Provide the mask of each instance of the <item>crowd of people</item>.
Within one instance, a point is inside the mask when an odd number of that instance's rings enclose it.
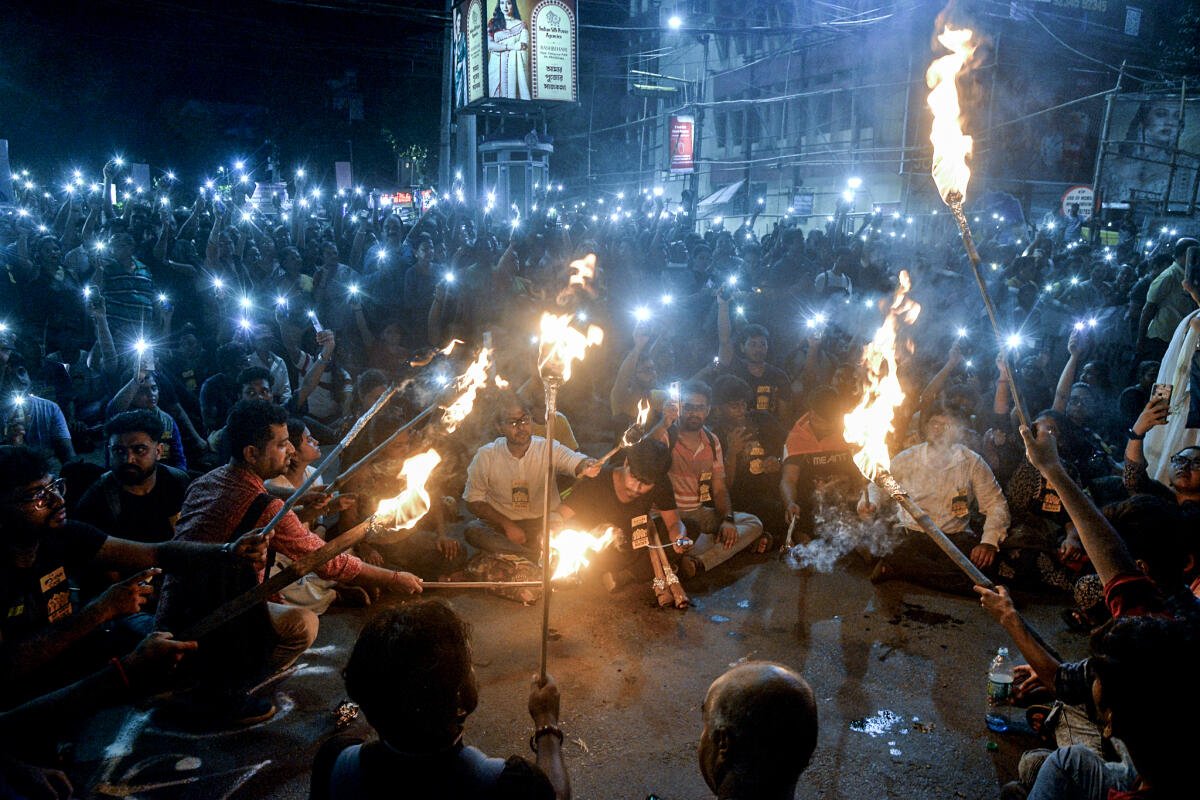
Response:
[[[1010,797],[1180,797],[1195,736],[1155,722],[1167,703],[1197,710],[1185,680],[1198,665],[1195,595],[1200,595],[1200,242],[1116,220],[1098,231],[1074,210],[1030,226],[981,211],[974,218],[989,289],[1005,332],[994,337],[951,221],[876,213],[812,223],[747,216],[737,228],[695,221],[656,192],[572,200],[542,193],[524,217],[468,204],[455,189],[413,211],[385,205],[376,193],[328,190],[297,178],[270,198],[237,170],[191,194],[169,176],[137,188],[114,159],[93,191],[42,192],[30,180],[0,224],[0,392],[4,618],[0,623],[5,729],[65,707],[76,720],[104,703],[159,690],[162,716],[182,726],[252,725],[275,714],[274,702],[255,688],[293,663],[316,639],[325,609],[419,594],[425,581],[512,575],[539,562],[542,526],[610,532],[588,572],[610,592],[648,583],[659,606],[688,607],[687,585],[746,553],[766,554],[790,543],[851,536],[859,518],[887,528],[886,546],[860,547],[875,583],[900,579],[970,595],[973,583],[854,465],[842,418],[863,399],[862,354],[906,269],[923,313],[900,333],[897,370],[907,398],[894,420],[891,473],[972,562],[1002,586],[1072,600],[1063,624],[1096,634],[1093,659],[1061,664],[1023,629],[1007,590],[975,589],[1029,661],[1022,693],[1079,708],[1095,736],[1043,754]],[[490,759],[461,742],[476,697],[467,624],[443,604],[422,601],[390,606],[364,626],[344,677],[379,739],[365,745],[331,739],[314,765],[313,797],[380,796],[396,772],[459,780],[454,796],[569,796],[553,679],[530,689],[536,762]],[[802,678],[781,665],[751,664],[718,678],[707,697],[699,763],[719,797],[773,796],[794,786],[816,742],[816,701]],[[443,459],[427,486],[435,500],[414,531],[371,536],[197,642],[185,635],[206,614],[353,527],[400,490],[396,476],[405,457],[433,445]],[[559,393],[552,443],[536,357],[538,319],[568,283],[568,264],[593,253],[599,271],[571,311],[607,334]],[[475,414],[450,433],[433,416],[397,437],[393,432],[439,398],[483,345],[508,388],[481,391]],[[3,775],[15,797],[63,781],[46,758],[56,732],[6,739]],[[394,384],[402,391],[339,456],[341,467],[367,460],[344,482],[328,469],[265,536],[261,531],[365,410]],[[621,442],[628,429],[639,433],[607,463],[591,456]],[[560,482],[546,498],[545,462],[552,451]],[[1020,426],[1016,395],[1033,426]]]

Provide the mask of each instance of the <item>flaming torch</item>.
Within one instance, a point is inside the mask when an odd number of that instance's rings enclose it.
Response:
[[[934,60],[927,70],[926,81],[930,91],[927,101],[933,116],[930,139],[933,146],[932,175],[941,197],[951,211],[960,229],[965,249],[980,291],[986,311],[998,342],[1002,340],[998,319],[980,267],[981,261],[964,210],[965,193],[971,174],[965,159],[972,154],[973,138],[962,131],[957,79],[976,49],[973,30],[957,29],[946,24],[938,38],[939,43],[951,52]],[[1009,376],[1008,383],[1021,424],[1030,425],[1005,349],[1001,348],[1002,366]]]
[[[546,681],[549,632],[549,615],[551,580],[550,494],[555,485],[554,450],[553,446],[558,388],[570,378],[573,362],[583,358],[588,348],[600,345],[603,340],[603,331],[595,325],[589,325],[585,333],[572,326],[573,314],[557,315],[546,312],[541,317],[538,363],[538,370],[544,387],[546,410],[547,467],[543,505],[543,542],[542,555],[543,577],[543,606],[542,637],[539,675],[542,682]]]
[[[632,447],[641,441],[647,434],[645,427],[651,408],[650,404],[647,400],[643,399],[638,402],[638,412],[636,420],[624,432],[618,445],[606,453],[598,462],[598,466],[605,464],[622,449]]]
[[[287,586],[369,537],[405,538],[402,532],[411,530],[430,508],[430,497],[424,485],[441,459],[436,451],[429,450],[405,460],[399,476],[406,480],[406,487],[395,497],[382,500],[376,512],[361,523],[304,556],[295,560],[285,568],[242,594],[232,598],[198,621],[180,635],[182,639],[193,640],[206,635],[276,594]]]
[[[855,465],[867,480],[876,484],[894,500],[932,540],[975,584],[994,590],[995,584],[974,565],[954,544],[925,511],[911,499],[907,491],[890,472],[890,455],[887,442],[888,436],[894,431],[893,422],[895,412],[903,403],[905,398],[896,370],[896,343],[900,325],[909,325],[916,321],[921,309],[908,295],[911,283],[907,272],[902,271],[887,317],[870,342],[864,347],[862,363],[866,371],[866,380],[862,397],[856,407],[844,417],[844,440],[857,451],[852,455]],[[1026,627],[1050,654],[1055,652],[1027,622]]]

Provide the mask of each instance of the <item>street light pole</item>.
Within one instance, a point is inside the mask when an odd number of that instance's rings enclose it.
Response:
[[[698,196],[700,188],[700,170],[703,135],[706,86],[708,78],[709,34],[703,34],[699,37],[703,46],[703,64],[699,84],[698,91],[693,93],[699,97],[693,101],[694,119],[693,166],[691,180],[691,196],[689,214],[693,230],[698,228],[697,212],[698,208]]]

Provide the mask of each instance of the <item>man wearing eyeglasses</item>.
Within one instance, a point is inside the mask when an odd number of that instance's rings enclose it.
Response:
[[[498,404],[495,419],[496,431],[502,435],[477,451],[468,468],[464,497],[468,508],[478,519],[468,523],[464,537],[473,546],[484,551],[519,555],[535,562],[539,560],[539,537],[541,532],[548,450],[547,439],[532,434],[532,416],[528,405],[513,395]],[[594,477],[599,470],[594,460],[555,441],[554,448],[555,468],[561,475]],[[557,492],[552,490],[549,504],[552,512],[558,508],[560,499]]]
[[[83,641],[111,621],[141,611],[154,591],[149,582],[163,571],[175,573],[210,570],[241,559],[259,567],[266,561],[267,539],[251,532],[224,546],[185,542],[144,543],[111,536],[85,523],[67,519],[63,497],[64,481],[49,474],[49,464],[41,454],[26,447],[4,446],[0,448],[0,583],[0,682],[5,702],[59,685],[96,667],[96,661],[116,653],[100,653],[97,640]],[[88,604],[77,609],[71,597],[71,586],[83,571],[96,568],[133,572],[133,576],[110,587]]]
[[[758,518],[750,514],[734,511],[726,482],[723,451],[717,438],[706,426],[711,407],[712,389],[702,381],[690,381],[682,387],[680,415],[677,421],[659,434],[670,447],[671,463],[668,475],[674,492],[675,505],[695,545],[681,560],[681,572],[685,578],[711,570],[761,538],[761,553],[769,546],[769,539],[763,539],[763,526]]]
[[[94,526],[109,534],[148,543],[168,541],[173,537],[177,520],[190,479],[186,472],[161,463],[163,423],[161,416],[153,411],[144,409],[119,413],[105,425],[111,469],[85,492],[75,512],[77,518]]]

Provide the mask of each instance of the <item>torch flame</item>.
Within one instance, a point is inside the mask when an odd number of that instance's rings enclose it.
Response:
[[[431,449],[405,460],[398,477],[405,479],[405,488],[396,497],[381,499],[375,517],[382,526],[396,530],[411,529],[430,509],[430,496],[424,486],[432,472],[440,462],[441,458],[437,452]]]
[[[566,306],[571,303],[578,290],[594,297],[594,292],[589,284],[594,279],[596,259],[595,254],[588,254],[583,258],[571,262],[569,266],[570,273],[567,286],[562,289],[557,296],[556,301],[559,306]]]
[[[956,29],[946,25],[937,40],[951,53],[933,61],[927,70],[926,81],[930,89],[927,102],[933,114],[930,138],[933,148],[932,172],[935,183],[944,201],[949,204],[951,195],[957,194],[959,203],[965,195],[971,172],[965,160],[972,153],[973,138],[963,133],[961,125],[961,110],[956,81],[977,46],[972,41],[973,31],[969,29]]]
[[[603,343],[603,330],[594,325],[589,325],[585,334],[571,325],[573,315],[555,315],[547,312],[542,314],[538,369],[543,376],[560,376],[563,381],[569,380],[573,361],[582,360],[588,348]]]
[[[451,355],[455,347],[458,345],[464,344],[462,340],[452,339],[445,348],[441,349],[440,353],[447,356]]]
[[[589,564],[590,554],[601,550],[613,540],[614,528],[608,527],[601,535],[570,529],[561,530],[551,538],[550,547],[558,561],[551,580],[559,580],[572,577]]]
[[[590,253],[582,259],[573,261],[569,266],[571,272],[568,283],[569,286],[578,286],[586,289],[589,281],[593,280],[595,273],[595,263],[596,259],[595,255]]]
[[[908,273],[901,270],[898,286],[886,319],[876,332],[871,342],[864,347],[862,363],[867,372],[862,399],[854,409],[844,417],[845,439],[847,443],[858,448],[853,457],[854,463],[866,478],[873,481],[879,472],[890,469],[890,456],[887,443],[887,436],[894,431],[893,420],[895,409],[903,403],[905,397],[897,376],[895,346],[899,324],[913,324],[920,312],[920,305],[907,296],[911,283]]]
[[[638,412],[636,422],[635,424],[640,427],[644,427],[648,419],[651,408],[650,404],[645,398],[638,401]]]
[[[471,412],[478,392],[487,385],[489,368],[491,363],[491,349],[484,347],[480,351],[476,359],[456,381],[455,388],[462,393],[451,405],[446,408],[442,419],[446,432],[453,432],[456,428]]]

